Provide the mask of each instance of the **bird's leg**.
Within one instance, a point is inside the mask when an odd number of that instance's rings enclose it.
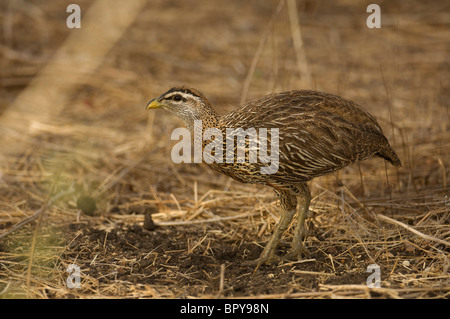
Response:
[[[305,219],[306,219],[310,203],[311,197],[309,188],[306,183],[301,183],[298,188],[299,192],[298,194],[299,210],[297,224],[295,230],[294,236],[291,247],[285,258],[293,258],[300,259],[302,254],[308,252],[303,243],[303,239],[305,235]]]
[[[297,200],[296,196],[288,191],[278,191],[280,198],[280,205],[282,210],[281,214],[281,218],[279,222],[276,226],[272,235],[258,259],[247,264],[257,265],[257,267],[265,263],[269,263],[274,258],[276,248],[277,248],[282,235],[286,230],[289,226],[296,212]]]

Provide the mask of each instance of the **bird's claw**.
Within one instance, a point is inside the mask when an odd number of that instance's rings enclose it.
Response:
[[[278,257],[273,257],[267,258],[269,257],[263,258],[265,257],[261,256],[255,260],[247,261],[242,262],[242,265],[245,266],[256,267],[255,270],[259,268],[262,265],[268,265],[276,263],[280,261],[280,258]]]
[[[309,256],[310,254],[309,250],[302,244],[298,247],[292,247],[286,254],[283,258],[285,260],[301,260],[303,256]]]

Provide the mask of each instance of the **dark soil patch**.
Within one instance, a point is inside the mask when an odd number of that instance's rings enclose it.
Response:
[[[64,258],[81,266],[83,275],[98,278],[99,284],[110,284],[123,281],[144,285],[170,285],[177,297],[223,294],[225,296],[243,296],[267,294],[280,294],[319,290],[319,284],[364,284],[368,275],[365,270],[366,261],[356,263],[350,258],[343,257],[332,266],[328,257],[320,250],[312,251],[304,263],[295,263],[287,261],[261,266],[255,271],[255,267],[243,265],[244,261],[256,259],[259,255],[262,248],[249,240],[240,242],[225,240],[207,228],[193,225],[186,227],[159,227],[152,231],[148,231],[137,225],[118,225],[108,230],[100,229],[84,224],[70,224],[70,231],[78,234],[75,238],[71,238],[66,250]],[[223,291],[220,291],[221,265],[225,265],[223,281]],[[289,245],[282,243],[279,254],[284,254]],[[202,243],[196,244],[206,236]]]

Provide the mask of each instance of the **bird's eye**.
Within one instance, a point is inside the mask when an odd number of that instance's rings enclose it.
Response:
[[[173,95],[173,100],[176,101],[181,101],[182,100],[182,96],[180,95],[175,95],[174,97]]]

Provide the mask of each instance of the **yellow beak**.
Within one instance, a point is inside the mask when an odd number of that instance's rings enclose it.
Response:
[[[147,104],[146,110],[150,109],[154,109],[161,108],[162,106],[162,104],[158,102],[158,99],[156,98],[152,100]]]

